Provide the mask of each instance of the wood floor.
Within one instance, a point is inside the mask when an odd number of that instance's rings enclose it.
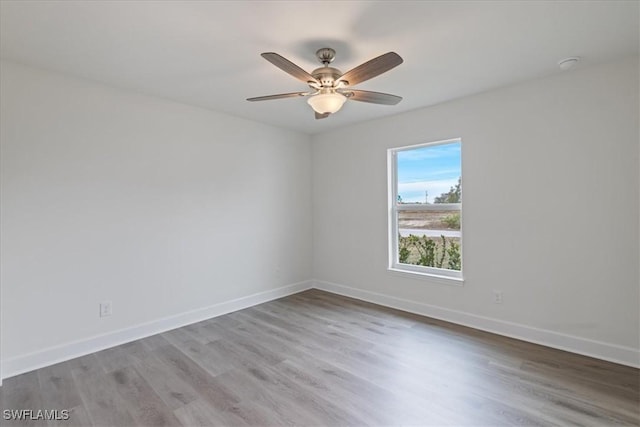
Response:
[[[4,380],[0,395],[2,409],[24,409],[71,410],[69,421],[0,421],[4,425],[120,426],[325,425],[485,425],[639,425],[639,370],[502,337],[318,291],[312,290]]]

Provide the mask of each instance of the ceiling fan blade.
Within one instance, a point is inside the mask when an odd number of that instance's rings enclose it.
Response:
[[[348,99],[356,101],[388,105],[395,105],[399,103],[403,98],[399,96],[384,93],[360,90],[350,90],[342,93],[349,98]]]
[[[306,92],[295,92],[293,93],[278,94],[274,95],[264,96],[249,98],[247,98],[247,101],[260,101],[278,99],[294,97],[305,96],[310,94]]]
[[[352,86],[377,76],[401,64],[403,60],[396,52],[389,52],[364,63],[343,74],[335,83],[343,82],[347,85]]]
[[[322,119],[326,118],[331,114],[329,113],[321,113],[315,112],[315,118],[318,119]]]
[[[312,82],[320,85],[320,82],[310,74],[301,68],[285,58],[280,55],[276,53],[271,52],[261,53],[262,57],[284,71],[296,78],[305,83]]]

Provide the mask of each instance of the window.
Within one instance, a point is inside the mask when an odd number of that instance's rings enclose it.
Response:
[[[389,174],[389,206],[390,256],[389,269],[458,279],[462,279],[462,241],[461,218],[462,211],[461,140],[456,139],[393,149],[388,150]]]

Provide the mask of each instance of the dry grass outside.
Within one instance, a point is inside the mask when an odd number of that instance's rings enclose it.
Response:
[[[451,222],[449,219],[458,212],[454,211],[418,211],[404,210],[398,212],[398,227],[402,229],[418,229],[441,230],[459,230],[459,228],[451,227]]]

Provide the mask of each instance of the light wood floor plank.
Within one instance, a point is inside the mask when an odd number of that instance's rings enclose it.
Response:
[[[117,391],[123,399],[135,420],[138,426],[161,427],[178,425],[179,423],[172,410],[166,406],[159,396],[155,393],[151,387],[133,367],[126,367],[112,372],[109,376],[113,381]]]
[[[3,413],[2,426],[36,426],[43,423],[30,415],[22,413],[18,416],[20,420],[4,420],[4,410],[16,411],[25,410],[31,410],[35,412],[38,410],[45,409],[42,402],[42,396],[40,392],[40,385],[37,371],[33,371],[4,380],[0,391],[2,394],[2,406]]]
[[[212,405],[215,409],[224,411],[240,402],[240,398],[234,395],[220,385],[216,378],[212,376],[195,362],[174,346],[166,346],[154,350],[154,353],[172,369],[175,371],[178,376],[192,387],[198,394],[202,398]]]
[[[201,400],[196,400],[174,411],[175,415],[180,421],[183,426],[196,427],[229,426],[242,426],[249,425],[242,418],[237,416],[232,412],[219,410],[212,407],[207,401]],[[268,425],[266,424],[254,424],[257,425]]]
[[[135,426],[136,424],[132,416],[127,408],[126,402],[118,394],[113,384],[106,373],[98,374],[85,374],[75,378],[75,382],[83,402],[93,426],[97,427],[118,426]]]
[[[42,403],[45,408],[58,409],[68,409],[77,407],[82,405],[82,401],[76,387],[75,386],[70,363],[66,362],[43,368],[37,371],[39,379],[40,388],[40,392],[42,399]]]
[[[188,384],[168,365],[163,362],[153,355],[152,355],[133,365],[138,373],[143,377],[156,393],[171,410],[175,410],[192,402],[199,399],[199,396],[195,389]]]

